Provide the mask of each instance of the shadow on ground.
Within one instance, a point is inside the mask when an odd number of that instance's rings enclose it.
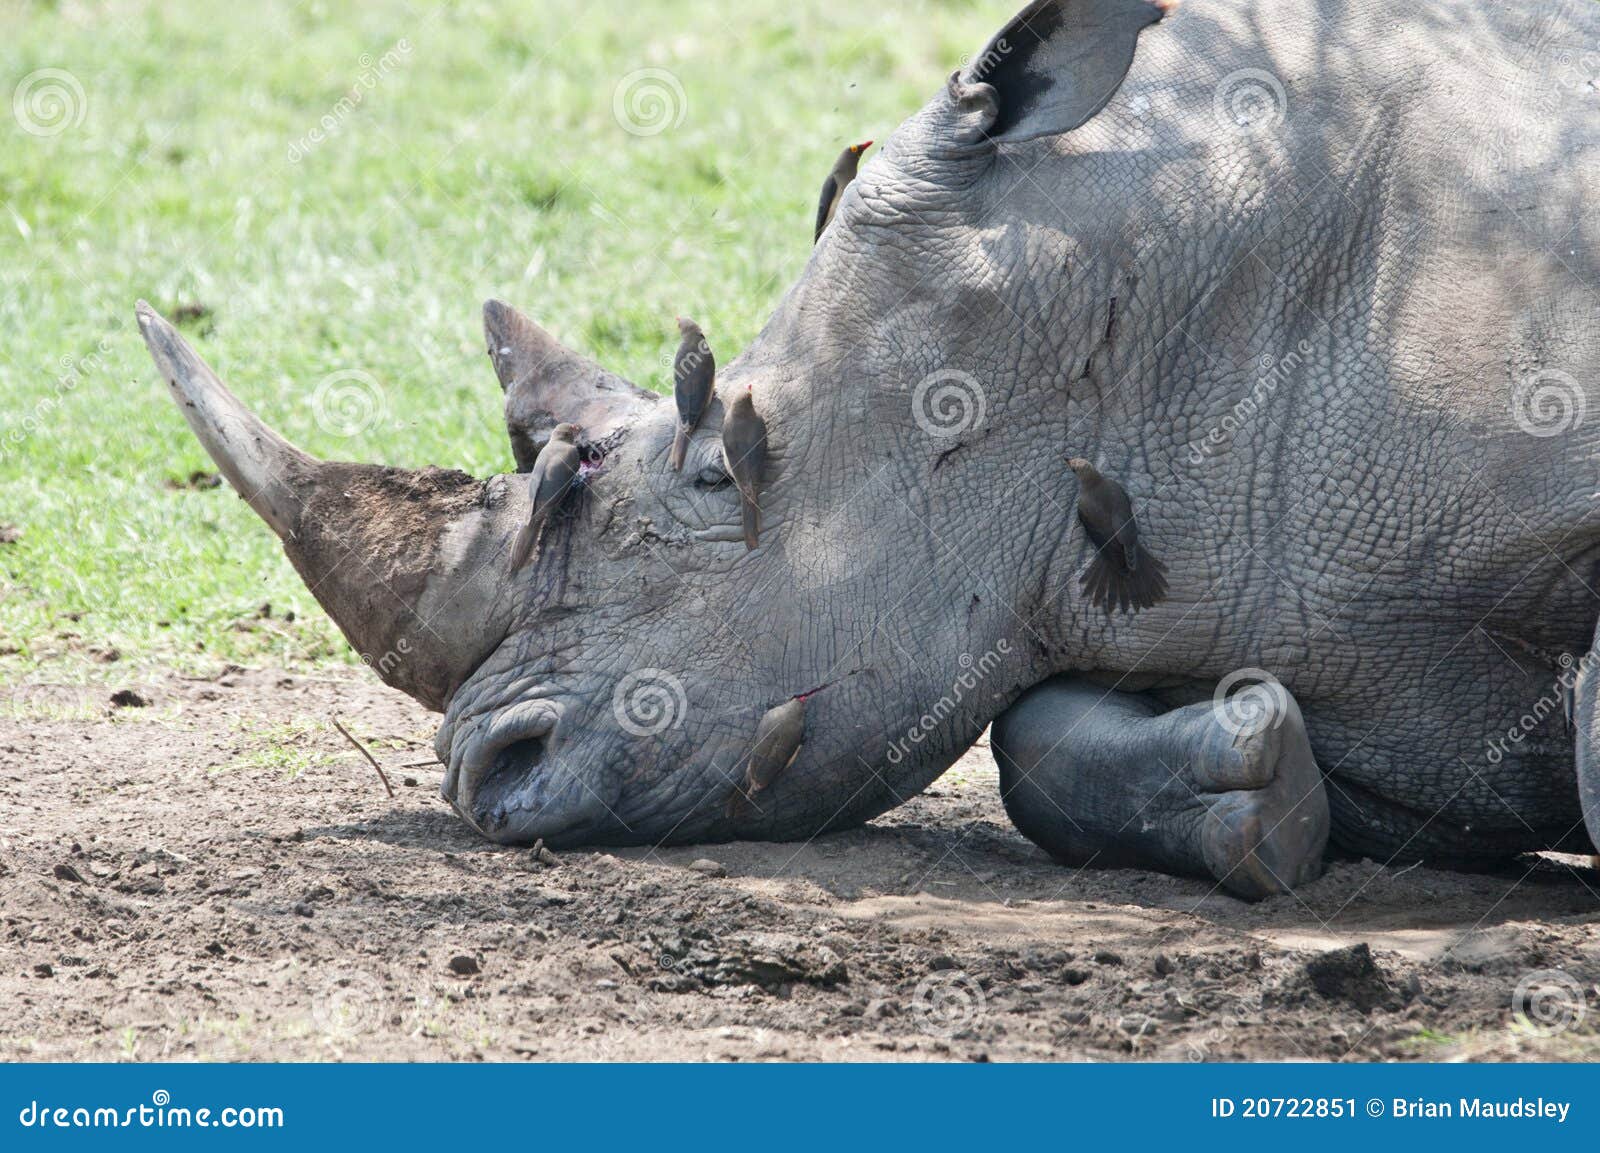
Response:
[[[137,686],[145,706],[112,708],[109,688],[14,692],[0,722],[8,770],[0,779],[0,993],[13,1008],[0,1032],[0,1053],[17,1058],[528,1059],[1195,1059],[1558,1058],[1596,1056],[1600,876],[1546,860],[1490,877],[1344,860],[1297,894],[1250,906],[1199,880],[1061,866],[1020,837],[1005,818],[987,748],[976,748],[930,790],[869,826],[804,842],[562,853],[555,864],[482,842],[437,799],[441,768],[430,760],[433,718],[367,678],[234,670],[210,681],[167,678]],[[328,723],[337,715],[377,751],[397,789],[395,800]]]

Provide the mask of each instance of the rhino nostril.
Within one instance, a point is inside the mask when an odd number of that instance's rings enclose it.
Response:
[[[527,771],[538,766],[544,759],[547,749],[547,738],[543,736],[525,738],[515,741],[501,749],[496,755],[491,771],[491,776],[507,772]]]

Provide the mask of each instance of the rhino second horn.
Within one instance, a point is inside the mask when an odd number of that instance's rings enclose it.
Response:
[[[505,421],[519,471],[529,471],[550,430],[558,423],[573,423],[583,429],[583,443],[604,443],[619,435],[637,416],[650,410],[659,398],[561,344],[538,324],[510,305],[489,299],[483,307],[485,336],[488,351],[505,396]]]

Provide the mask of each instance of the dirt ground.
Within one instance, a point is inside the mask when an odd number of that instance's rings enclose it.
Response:
[[[554,865],[480,841],[437,798],[441,769],[430,760],[434,717],[357,671],[309,676],[230,668],[212,679],[164,678],[132,686],[142,703],[111,704],[111,687],[24,686],[0,691],[0,1056],[15,1059],[897,1060],[1570,1058],[1600,1056],[1600,875],[1543,859],[1496,877],[1345,861],[1296,895],[1249,906],[1201,882],[1132,871],[1075,870],[1046,859],[1006,821],[987,747],[977,747],[926,794],[865,828],[808,842],[562,853]],[[377,752],[396,798],[329,724],[336,716]]]

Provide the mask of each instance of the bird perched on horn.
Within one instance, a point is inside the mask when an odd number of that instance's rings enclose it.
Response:
[[[693,319],[677,317],[681,340],[674,359],[674,398],[678,416],[678,422],[670,457],[672,471],[680,471],[684,462],[690,438],[701,420],[713,392],[715,379],[715,360],[700,327]]]
[[[576,443],[578,426],[562,422],[553,428],[545,445],[539,450],[529,477],[529,493],[532,503],[529,518],[515,536],[512,548],[511,571],[516,573],[534,555],[550,518],[575,484],[580,471],[581,459]]]

